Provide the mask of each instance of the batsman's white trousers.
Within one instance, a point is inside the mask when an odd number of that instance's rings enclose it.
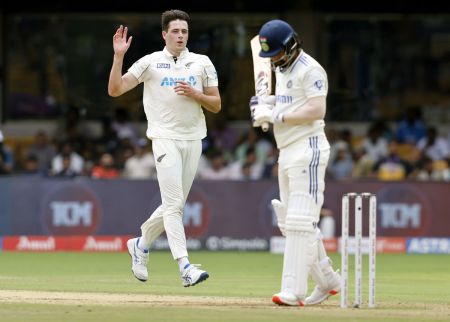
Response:
[[[293,193],[299,193],[303,195],[309,195],[312,199],[314,206],[311,210],[310,216],[313,217],[315,222],[319,222],[320,210],[323,204],[325,184],[324,177],[330,154],[330,147],[325,135],[322,133],[308,138],[292,144],[280,150],[278,175],[281,203],[285,205],[289,205],[289,196]]]
[[[155,159],[158,180],[161,196],[162,203],[153,213],[147,221],[141,225],[142,237],[145,242],[147,249],[165,229],[170,249],[174,259],[188,256],[185,233],[182,219],[183,209],[194,179],[197,169],[202,150],[201,140],[192,140],[188,141],[165,139],[152,139],[152,146]]]
[[[328,161],[330,149],[328,142],[324,134],[320,133],[289,145],[280,150],[279,165],[279,183],[281,204],[286,206],[287,210],[284,226],[286,238],[286,243],[283,261],[283,269],[281,290],[294,295],[302,301],[306,297],[309,272],[318,260],[318,251],[316,233],[316,227],[319,220],[320,212],[323,202],[324,182],[325,172]]]

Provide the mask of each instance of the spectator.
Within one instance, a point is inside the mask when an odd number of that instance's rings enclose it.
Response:
[[[251,148],[253,149],[257,159],[259,163],[263,163],[264,164],[270,152],[274,145],[269,141],[261,137],[261,131],[258,127],[258,131],[255,127],[250,127],[247,133],[243,137],[243,139],[239,145],[237,146],[235,151],[236,159],[242,162],[246,159],[248,149]]]
[[[84,148],[86,139],[92,138],[88,127],[86,122],[82,122],[80,109],[76,107],[70,107],[65,114],[63,118],[59,123],[55,131],[54,135],[57,142],[69,142],[75,151],[82,151]]]
[[[396,133],[396,138],[398,143],[405,144],[409,144],[416,145],[419,140],[423,138],[426,134],[426,128],[421,118],[421,112],[420,107],[416,106],[408,108],[406,112],[405,116],[403,120],[399,122]]]
[[[398,142],[394,139],[389,142],[388,147],[388,155],[376,163],[373,168],[373,175],[384,181],[394,181],[403,180],[410,175],[413,169],[410,163],[400,157],[398,153]]]
[[[2,132],[0,129],[0,174],[4,174],[3,175],[12,173],[14,161],[13,154],[11,150],[8,146],[4,144],[4,137]]]
[[[39,167],[39,163],[38,159],[35,155],[31,154],[26,157],[26,159],[24,163],[24,169],[22,173],[23,175],[30,176],[43,176],[47,175],[48,171],[49,170],[41,169]]]
[[[446,160],[450,160],[450,154],[449,147],[446,141],[443,137],[438,136],[437,128],[433,127],[428,127],[426,137],[422,138],[417,144],[417,148],[422,152],[422,154],[428,157],[433,161]]]
[[[106,117],[101,120],[102,131],[101,134],[100,138],[98,138],[97,143],[99,145],[104,149],[104,152],[109,152],[107,153],[115,154],[119,147],[119,139],[118,139],[116,131],[114,130],[112,126],[112,122],[110,118]]]
[[[230,173],[227,167],[227,161],[225,160],[223,152],[219,150],[214,150],[216,151],[211,152],[209,156],[208,155],[209,160],[209,164],[205,167],[199,168],[199,179],[216,180],[223,180],[230,179]]]
[[[353,147],[351,142],[352,140],[352,132],[348,129],[343,129],[339,132],[334,129],[331,129],[327,132],[332,135],[332,140],[333,141],[329,142],[330,146],[330,154],[329,163],[333,163],[337,157],[339,150],[343,149],[347,151],[351,157],[353,153]]]
[[[136,143],[139,136],[138,130],[130,121],[128,110],[124,108],[120,107],[115,110],[115,118],[111,124],[112,128],[115,132],[119,140],[128,139],[130,140],[132,144]]]
[[[147,150],[147,139],[141,137],[138,141],[135,147],[134,154],[125,161],[123,176],[130,179],[156,179],[156,166],[154,157],[153,153]]]
[[[119,173],[118,169],[114,166],[114,159],[112,155],[108,153],[104,153],[101,157],[98,165],[93,167],[91,177],[97,179],[114,179],[118,177]]]
[[[77,153],[73,149],[72,145],[68,142],[63,142],[60,149],[60,153],[58,154],[52,159],[51,172],[53,175],[57,175],[63,171],[66,164],[63,164],[63,158],[70,158],[69,166],[70,166],[70,171],[67,173],[73,173],[77,175],[82,175],[84,168],[84,159]]]
[[[336,158],[332,162],[328,168],[329,173],[334,180],[345,180],[351,178],[352,174],[353,166],[353,162],[352,158],[350,154],[343,145],[337,152]]]
[[[264,166],[262,177],[265,178],[277,178],[278,176],[278,162],[279,152],[278,148],[274,145],[273,145],[271,150],[265,163]]]
[[[232,153],[236,145],[237,138],[236,136],[236,132],[228,126],[228,122],[226,120],[223,116],[219,115],[216,119],[215,127],[210,132],[210,136],[212,140],[215,149],[220,150],[226,155],[228,155]]]
[[[60,170],[59,171],[55,171],[52,173],[54,177],[67,178],[73,178],[79,175],[80,173],[75,171],[73,166],[72,164],[72,160],[74,160],[70,153],[64,152],[57,156],[60,160],[61,164]]]
[[[49,142],[48,136],[45,130],[40,130],[36,132],[34,139],[34,143],[28,147],[26,154],[27,156],[27,160],[30,161],[30,157],[34,157],[37,160],[38,170],[43,173],[47,173],[50,169],[52,160],[56,155],[56,149],[54,145]]]
[[[368,156],[374,163],[378,162],[382,158],[386,156],[388,152],[387,145],[387,141],[382,135],[381,129],[375,124],[372,124],[369,128],[367,132],[367,137],[363,140],[362,145]]]
[[[355,178],[359,179],[364,178],[368,178],[372,175],[372,171],[374,164],[373,160],[372,159],[366,152],[364,148],[365,147],[360,147],[354,150],[353,161],[353,166],[352,177]]]
[[[256,152],[254,147],[249,147],[246,152],[246,156],[244,160],[238,160],[230,165],[230,178],[236,180],[244,180],[249,179],[254,180],[261,179],[263,170],[265,165],[257,159]]]
[[[416,168],[414,172],[412,173],[410,177],[417,180],[422,181],[427,181],[431,180],[440,181],[450,181],[450,170],[447,163],[444,167],[436,167],[435,164],[431,158],[425,155],[418,163]]]

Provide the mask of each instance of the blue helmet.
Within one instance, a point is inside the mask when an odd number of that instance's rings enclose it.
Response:
[[[296,35],[294,30],[289,24],[284,21],[276,19],[269,21],[262,26],[259,33],[259,39],[261,46],[261,50],[259,53],[259,57],[271,57],[277,55],[281,51],[286,48],[288,44]]]

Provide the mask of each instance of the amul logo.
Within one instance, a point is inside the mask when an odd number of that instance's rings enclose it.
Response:
[[[59,186],[46,197],[44,204],[44,223],[48,231],[54,235],[92,235],[96,230],[100,220],[100,206],[95,194],[89,188],[74,184],[64,184],[63,187]]]
[[[88,251],[120,251],[123,249],[122,240],[121,238],[117,237],[113,239],[107,239],[100,237],[94,237],[90,236],[88,237],[87,237],[86,241],[83,247],[83,250]]]
[[[55,239],[52,237],[34,237],[21,236],[17,245],[16,249],[19,250],[42,251],[50,251],[55,250]]]

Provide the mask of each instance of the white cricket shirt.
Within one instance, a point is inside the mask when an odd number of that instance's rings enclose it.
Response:
[[[327,95],[328,87],[327,75],[324,69],[314,58],[302,51],[289,69],[282,73],[277,67],[276,74],[276,104],[274,108],[276,114],[281,113],[286,114],[301,108],[310,98]],[[283,148],[294,142],[305,139],[310,136],[317,135],[324,132],[324,128],[325,124],[323,120],[317,120],[312,122],[298,125],[291,125],[283,123],[276,123],[274,126],[274,133],[278,148]]]
[[[204,87],[214,87],[219,85],[216,71],[210,59],[206,56],[189,52],[187,48],[182,52],[176,61],[165,47],[164,50],[152,53],[141,58],[130,67],[128,71],[137,78],[140,83],[144,82],[143,100],[144,110],[148,121],[147,138],[158,138],[184,140],[198,140],[206,137],[206,123],[201,105],[192,99],[175,93],[174,88],[177,84],[176,81],[180,80],[188,82],[194,88],[202,92]]]

